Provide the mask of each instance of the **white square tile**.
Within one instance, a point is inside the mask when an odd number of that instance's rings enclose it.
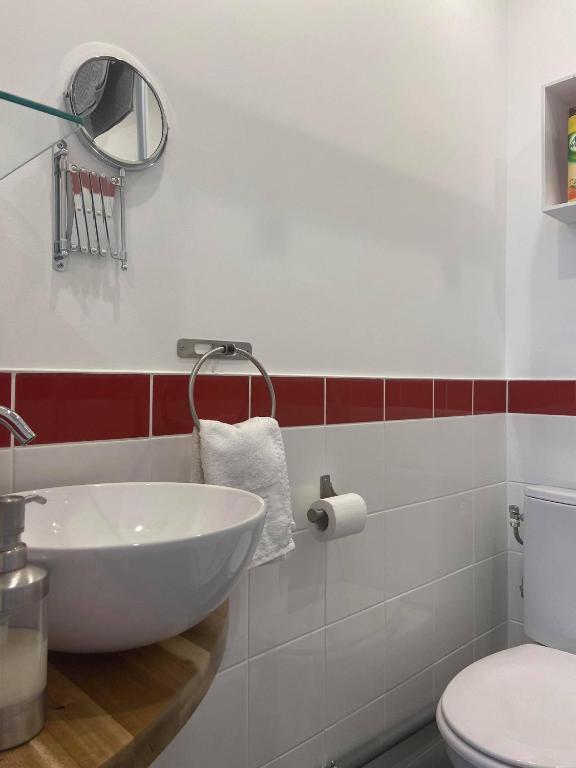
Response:
[[[519,622],[523,622],[524,613],[522,592],[521,591],[523,580],[524,555],[516,552],[510,552],[508,555],[508,619]]]
[[[297,428],[282,429],[282,435],[285,449],[292,500],[292,509],[297,529],[308,529],[307,512],[312,502],[318,499],[320,478],[326,471],[325,466],[325,427],[303,427]]]
[[[12,492],[12,480],[13,458],[13,450],[9,448],[0,450],[0,495]]]
[[[256,768],[292,749],[304,741],[320,733],[324,726],[324,631],[322,630],[275,649],[249,661],[249,714],[250,729],[249,740],[249,768]]]
[[[469,644],[457,650],[434,665],[434,673],[435,699],[438,700],[441,696],[449,682],[461,671],[474,662],[473,643]]]
[[[507,553],[505,553],[475,565],[475,633],[476,637],[487,632],[501,623],[507,620],[508,600]]]
[[[430,668],[326,730],[326,755],[328,763],[331,759],[342,765],[363,765],[383,752],[394,739],[404,735],[432,718],[434,713],[434,670]]]
[[[247,664],[242,664],[218,674],[205,698],[184,727],[152,765],[152,768],[212,768],[247,768],[247,685],[248,677]]]
[[[386,701],[386,731],[392,737],[396,734],[402,736],[414,731],[429,721],[433,717],[435,708],[434,685],[434,673],[433,668],[429,668],[388,693],[385,697]]]
[[[476,661],[487,656],[505,649],[508,647],[508,622],[506,622],[475,639],[474,644],[474,660]]]
[[[383,603],[329,626],[326,631],[326,697],[327,725],[333,724],[386,692],[385,663],[386,629],[386,607]]]
[[[523,514],[525,485],[521,483],[509,483],[507,485],[508,490],[507,509],[508,548],[510,551],[523,552],[524,548],[515,538],[513,529],[509,524],[509,513],[508,509],[510,505],[518,506],[520,513]],[[519,531],[520,536],[523,540],[524,529],[524,525],[521,523]]]
[[[385,551],[387,596],[392,597],[415,588],[446,574],[465,567],[473,562],[473,497],[469,492],[386,511]]]
[[[446,745],[441,738],[438,742],[408,765],[406,768],[453,768],[452,764],[447,754]]]
[[[250,570],[250,596],[249,621],[250,655],[255,655],[308,633],[323,626],[325,611],[324,599],[325,593],[325,543],[317,541],[309,531],[302,531],[294,535],[295,549],[283,559],[254,568]]]
[[[435,624],[436,628],[435,651],[435,659],[440,659],[460,647],[472,641],[474,637],[474,569],[471,567],[450,575],[434,584],[435,596]]]
[[[479,489],[474,492],[475,550],[475,561],[480,561],[505,551],[508,547],[508,527],[507,484],[503,483]]]
[[[369,514],[366,527],[361,533],[327,543],[326,590],[326,622],[330,623],[381,602],[386,598],[386,566],[385,562],[386,518],[384,513]]]
[[[576,418],[569,416],[555,416],[516,414],[509,414],[508,419],[508,477],[509,481],[537,485],[548,485],[571,488],[576,488]]]
[[[433,585],[429,585],[386,602],[387,636],[385,662],[388,689],[400,684],[435,661],[434,600],[435,590]]]
[[[472,487],[472,418],[447,418],[444,419],[386,422],[386,507],[401,506],[466,490]]]
[[[19,448],[15,449],[15,489],[19,491],[39,488],[91,483],[141,481],[149,480],[150,473],[149,439],[134,440],[76,443]]]
[[[190,435],[158,437],[150,438],[150,480],[156,482],[190,482],[192,451],[192,440]]]
[[[473,485],[475,488],[505,482],[507,473],[506,462],[507,449],[506,442],[506,414],[490,414],[465,419],[471,423],[472,435]]]
[[[387,488],[385,472],[385,447],[384,443],[385,429],[384,423],[375,423],[345,426],[326,426],[326,466],[335,489],[340,494],[351,492],[358,493],[365,499],[369,513],[386,508]]]
[[[326,730],[325,734],[326,742],[326,764],[330,765],[330,760],[334,760],[337,765],[350,766],[364,765],[384,750],[388,734],[386,726],[386,696],[383,696]]]
[[[323,734],[308,741],[279,758],[268,763],[262,768],[323,768],[327,764],[324,755],[324,736]]]
[[[385,512],[386,524],[382,544],[386,574],[387,597],[393,597],[420,586],[436,578],[438,574],[438,560],[437,549],[438,541],[437,518],[437,507],[434,501],[398,508]]]
[[[225,669],[246,660],[248,656],[248,595],[249,591],[248,582],[249,576],[246,572],[241,578],[230,597],[229,602],[228,631],[226,649],[221,664],[221,669]]]
[[[436,520],[436,532],[431,546],[435,546],[437,554],[437,575],[442,576],[467,566],[473,563],[474,541],[474,510],[473,493],[464,493],[439,499],[433,502]]]
[[[509,648],[528,643],[534,643],[534,641],[525,634],[523,624],[515,621],[508,621],[508,646]]]

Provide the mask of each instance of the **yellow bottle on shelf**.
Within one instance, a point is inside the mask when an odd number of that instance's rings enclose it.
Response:
[[[568,184],[567,197],[568,201],[576,200],[576,107],[572,107],[569,112],[568,127]]]

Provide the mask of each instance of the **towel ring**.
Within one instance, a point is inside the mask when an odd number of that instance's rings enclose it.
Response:
[[[200,430],[200,423],[194,403],[194,389],[197,376],[203,364],[211,357],[216,354],[238,355],[250,360],[261,373],[267,385],[271,402],[271,417],[274,418],[276,413],[276,398],[274,388],[270,376],[260,362],[248,352],[232,344],[215,347],[210,350],[201,357],[195,365],[190,375],[188,391],[188,400],[192,419],[196,428]]]

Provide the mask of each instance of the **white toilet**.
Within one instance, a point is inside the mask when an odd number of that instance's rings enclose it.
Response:
[[[528,644],[494,654],[472,664],[457,675],[446,688],[437,708],[437,724],[447,745],[449,757],[456,768],[576,768],[576,491],[552,488],[534,487],[525,490],[524,519],[524,628],[526,635],[541,645]]]

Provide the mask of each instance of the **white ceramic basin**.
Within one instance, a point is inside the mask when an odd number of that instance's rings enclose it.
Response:
[[[259,539],[265,518],[265,504],[261,498],[248,492],[223,487],[180,483],[121,483],[54,488],[34,491],[49,499],[45,506],[27,505],[25,539],[28,545],[30,562],[48,567],[50,574],[49,614],[49,645],[52,650],[76,652],[108,652],[138,647],[173,636],[198,623],[227,597],[250,561]]]

